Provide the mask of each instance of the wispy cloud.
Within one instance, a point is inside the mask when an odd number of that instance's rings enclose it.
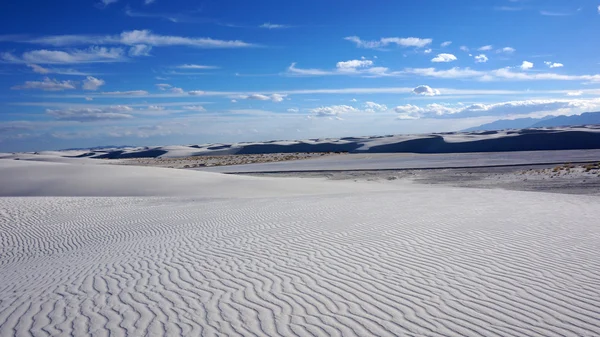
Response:
[[[69,81],[60,81],[46,77],[41,81],[26,81],[24,84],[11,87],[12,90],[33,90],[54,91],[58,91],[71,90],[76,89],[75,82]]]
[[[257,45],[239,40],[222,40],[205,37],[192,37],[165,35],[156,34],[149,30],[133,30],[131,31],[125,31],[118,35],[52,35],[26,39],[16,40],[13,42],[19,42],[43,45],[49,45],[57,47],[81,45],[121,45],[134,46],[141,45],[157,47],[172,46],[184,46],[200,48],[242,48],[253,47]]]
[[[116,120],[134,118],[130,113],[133,109],[127,106],[112,106],[105,108],[74,108],[58,110],[49,109],[45,110],[47,114],[59,120],[63,120],[83,122],[89,122],[107,120]]]
[[[370,41],[362,40],[357,36],[350,36],[343,39],[353,42],[360,48],[375,49],[379,49],[390,45],[394,45],[402,47],[410,47],[421,48],[431,44],[433,40],[429,38],[425,38],[407,37],[406,38],[392,37],[382,38],[378,40]]]
[[[499,11],[506,11],[510,12],[519,11],[523,10],[523,7],[515,6],[496,6],[495,5],[494,10]]]
[[[289,28],[292,26],[280,24],[275,24],[268,22],[266,22],[259,26],[259,28],[270,29],[282,29]]]
[[[202,70],[211,69],[219,69],[219,67],[217,66],[202,65],[194,64],[184,64],[180,65],[174,66],[174,68],[181,69]]]
[[[100,93],[103,95],[120,96],[141,96],[148,95],[148,92],[144,90],[133,90],[129,91],[120,91],[104,92]]]
[[[87,49],[78,49],[67,51],[48,50],[44,49],[40,50],[35,50],[23,53],[20,57],[9,53],[1,53],[0,57],[4,62],[13,63],[38,64],[66,64],[89,63],[116,62],[121,62],[126,60],[123,54],[123,48],[91,47]]]
[[[82,76],[86,76],[90,75],[90,73],[78,71],[79,70],[65,68],[61,68],[43,67],[39,65],[35,64],[28,64],[26,66],[30,68],[34,72],[40,74],[56,74],[63,75]]]

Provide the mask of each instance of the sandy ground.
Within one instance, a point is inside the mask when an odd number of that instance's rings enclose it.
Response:
[[[325,157],[334,155],[339,156],[344,154],[332,152],[322,152],[320,153],[280,153],[262,154],[240,155],[201,156],[196,156],[177,158],[137,158],[125,159],[107,160],[108,163],[120,165],[149,166],[181,169],[224,166],[234,165],[257,164],[311,159]]]
[[[503,189],[522,191],[530,191],[571,194],[600,195],[600,163],[588,164],[534,165],[478,168],[444,169],[392,170],[320,172],[266,173],[250,175],[257,176],[323,178],[335,180],[369,181],[392,184],[399,182],[411,182],[423,184],[437,184],[458,187],[476,188]]]
[[[424,184],[379,171],[380,177],[335,177],[331,179],[256,177],[148,167],[101,165],[92,160],[53,163],[48,157],[41,161],[0,159],[0,243],[0,336],[436,336],[515,336],[600,336],[600,206],[600,196],[447,186],[447,180],[484,181],[494,181],[497,175],[527,176],[529,180],[541,181],[596,174],[595,169],[568,167],[537,171],[441,173],[433,171],[412,172],[431,184]]]

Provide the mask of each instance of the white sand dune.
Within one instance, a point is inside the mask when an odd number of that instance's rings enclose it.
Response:
[[[600,336],[600,201],[598,197],[402,184],[362,184],[292,179],[261,179],[163,169],[60,164],[0,160],[0,191],[5,195],[83,195],[99,189],[104,197],[0,197],[0,336],[156,336],[171,335],[201,336]],[[146,185],[163,183],[156,195],[184,195],[176,197],[150,197]],[[121,188],[138,197],[119,197]],[[190,187],[179,185],[188,180]]]
[[[579,150],[600,149],[600,126],[590,125],[588,126],[545,128],[513,130],[406,135],[397,135],[296,140],[234,143],[230,144],[211,144],[143,147],[95,148],[88,151],[76,150],[38,152],[42,155],[57,155],[69,157],[85,157],[101,159],[156,158],[180,158],[194,156],[215,155],[252,154],[315,152],[383,153],[462,153],[530,151]]]
[[[326,182],[321,180],[294,178],[279,179],[226,175],[215,173],[160,168],[104,165],[94,165],[93,159],[69,159],[57,157],[57,162],[38,161],[30,160],[12,160],[0,159],[0,196],[103,196],[107,197],[124,196],[190,196],[206,198],[235,198],[276,197],[289,195],[355,193],[374,191],[390,190],[394,187],[377,184],[359,184],[351,182]],[[70,161],[70,164],[62,161]]]

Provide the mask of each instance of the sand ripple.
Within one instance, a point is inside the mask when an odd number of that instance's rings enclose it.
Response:
[[[327,336],[600,336],[600,209],[597,197],[502,191],[476,190],[415,186],[403,192],[373,192],[363,195],[341,195],[246,199],[196,200],[188,198],[0,198],[0,336],[60,336],[83,335],[108,336],[200,335],[253,336],[312,335]]]

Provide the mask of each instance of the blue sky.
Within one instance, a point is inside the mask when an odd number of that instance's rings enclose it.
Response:
[[[573,114],[600,110],[600,46],[596,35],[600,28],[600,0],[527,0],[317,1],[258,1],[74,0],[1,2],[0,13],[0,151],[28,151],[114,144],[143,145],[192,144],[204,143],[454,131],[504,118]]]

